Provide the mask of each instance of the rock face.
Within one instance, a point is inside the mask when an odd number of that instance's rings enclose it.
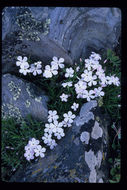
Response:
[[[20,79],[15,76],[9,74],[5,74],[2,78],[2,114],[3,118],[4,118],[8,117],[6,116],[15,117],[19,122],[29,114],[35,119],[43,121],[46,121],[47,119],[48,112],[47,105],[48,98],[41,89],[40,89],[33,84],[29,83],[22,79]]]
[[[105,116],[101,113],[96,101],[92,101],[83,105],[79,114],[75,119],[72,128],[69,128],[65,136],[52,151],[47,152],[46,156],[42,159],[40,159],[37,163],[33,163],[24,170],[20,170],[11,178],[10,182],[48,182],[46,183],[54,182],[65,182],[69,183],[73,182],[82,183],[102,183],[108,181],[108,167],[107,163],[108,147],[108,141],[107,126],[110,124],[105,121]]]
[[[82,8],[78,7],[16,7],[7,7],[3,9],[2,28],[2,37],[3,41],[2,48],[3,48],[2,53],[3,74],[12,71],[15,64],[15,56],[20,54],[24,55],[31,55],[35,57],[33,58],[39,59],[45,64],[49,64],[49,62],[53,56],[63,57],[67,63],[71,64],[78,61],[80,57],[83,58],[88,56],[91,51],[95,51],[100,53],[108,48],[114,49],[118,42],[121,32],[121,13],[120,9],[116,8],[90,8],[86,7]]]

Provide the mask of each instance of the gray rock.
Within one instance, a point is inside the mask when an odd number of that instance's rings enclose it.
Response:
[[[64,49],[63,47],[59,46],[53,41],[44,36],[40,41],[32,41],[22,40],[24,41],[18,40],[16,35],[12,35],[7,37],[7,39],[3,41],[3,44],[2,49],[3,47],[2,54],[2,72],[3,74],[12,72],[14,73],[18,73],[19,68],[17,67],[16,66],[16,57],[22,55],[20,56],[25,56],[29,57],[34,61],[42,61],[42,63],[43,65],[50,64],[52,60],[53,56],[62,57],[65,59],[65,64],[72,64],[72,61],[70,57]]]
[[[121,13],[120,9],[116,8],[88,8],[86,7],[81,9],[74,7],[67,7],[69,8],[61,7],[57,7],[51,12],[50,17],[51,21],[49,35],[48,33],[49,38],[56,40],[58,43],[62,45],[65,49],[69,51],[69,55],[70,55],[73,61],[78,61],[80,57],[86,57],[92,51],[96,51],[100,52],[101,50],[105,50],[109,48],[113,49],[116,45],[121,31]]]
[[[17,78],[18,77],[9,74],[5,74],[2,78],[2,117],[5,118],[9,117],[13,117],[19,122],[21,121],[29,114],[35,119],[46,122],[48,113],[47,104],[48,98],[42,90],[37,87],[33,84],[25,81],[25,80]]]
[[[57,146],[52,150],[47,151],[45,157],[37,162],[29,165],[26,169],[19,169],[11,179],[10,182],[45,182],[49,183],[52,182],[81,183],[93,183],[108,182],[108,167],[107,163],[108,147],[108,141],[107,128],[109,123],[105,122],[106,116],[101,113],[100,108],[96,106],[96,101],[92,101],[83,105],[79,114],[78,119],[79,120],[81,114],[85,119],[87,111],[93,113],[94,117],[93,119],[87,118],[86,122],[81,125],[76,126],[76,122],[74,122],[72,128],[69,128],[64,138],[59,141]],[[103,131],[103,135],[97,139],[94,139],[90,136],[88,144],[82,141],[81,141],[80,137],[83,132],[91,133],[96,121],[96,118],[100,118],[99,125]],[[86,110],[84,108],[90,108]],[[75,130],[76,127],[79,130]],[[84,110],[84,115],[82,114]],[[104,142],[105,139],[106,145]],[[77,117],[75,120],[77,121]]]
[[[35,58],[41,59],[41,61],[47,64],[51,60],[52,56],[64,57],[66,61],[71,64],[75,62],[78,62],[80,57],[85,58],[93,51],[100,53],[109,48],[114,49],[118,42],[121,32],[121,13],[120,9],[116,8],[96,8],[92,7],[90,8],[86,7],[82,8],[78,7],[8,7],[3,10],[2,24],[3,46],[3,57],[2,61],[3,65],[3,72],[10,72],[12,66],[15,62],[14,59],[14,55],[27,53],[26,54],[35,56]],[[28,43],[25,41],[27,39]]]

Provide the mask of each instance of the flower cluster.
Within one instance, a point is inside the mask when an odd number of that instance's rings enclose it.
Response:
[[[75,117],[75,115],[70,111],[66,114],[67,113],[63,114],[64,120],[60,122],[58,121],[59,117],[56,110],[49,110],[48,115],[48,122],[50,122],[45,124],[44,135],[42,138],[42,139],[44,143],[45,144],[51,148],[49,149],[52,149],[57,145],[56,140],[56,139],[59,140],[63,137],[65,136],[64,130],[63,127],[68,127],[72,126],[73,121]]]
[[[17,57],[16,66],[19,66],[20,67],[19,72],[23,74],[23,75],[27,75],[27,73],[32,73],[35,77],[37,74],[41,74],[42,72],[41,68],[42,68],[41,62],[42,63],[41,61],[36,62],[30,65],[28,62],[28,58],[26,57],[22,58],[22,56],[19,56]]]
[[[51,67],[50,65],[46,65],[45,68],[43,75],[43,77],[47,78],[51,78],[54,76],[52,75],[57,75],[58,73],[58,69],[60,68],[64,68],[64,63],[63,65],[64,59],[62,58],[58,59],[57,57],[53,57],[53,61],[51,63]]]
[[[113,75],[114,76],[106,76],[104,70],[99,62],[101,59],[100,55],[93,52],[92,53],[89,58],[90,59],[85,59],[84,64],[84,72],[82,73],[80,79],[78,76],[78,81],[75,85],[74,83],[76,94],[77,94],[77,98],[82,98],[88,100],[86,101],[90,101],[92,99],[102,96],[104,96],[104,93],[103,88],[107,86],[112,84],[118,86],[120,85],[119,78]]]
[[[58,145],[56,141],[61,139],[65,134],[64,128],[71,127],[76,116],[71,110],[72,109],[74,113],[79,109],[78,99],[80,98],[89,101],[97,98],[102,97],[106,94],[103,89],[109,85],[114,85],[119,86],[120,84],[119,78],[114,75],[106,76],[105,71],[100,63],[101,57],[99,54],[92,52],[88,59],[84,60],[84,64],[73,69],[72,67],[66,68],[64,64],[64,59],[62,58],[53,57],[50,65],[46,65],[43,74],[42,69],[41,62],[39,61],[33,64],[29,65],[26,57],[22,58],[20,55],[17,59],[19,60],[16,63],[17,66],[21,66],[19,72],[25,75],[28,73],[33,73],[34,76],[41,73],[44,78],[52,78],[53,76],[58,74],[59,69],[63,69],[61,73],[63,75],[64,79],[60,84],[61,89],[61,93],[59,97],[61,102],[63,102],[66,104],[71,97],[75,97],[71,95],[73,93],[78,100],[74,102],[70,105],[70,110],[66,111],[62,116],[57,115],[57,110],[49,110],[47,120],[49,121],[45,125],[44,134],[42,137],[42,143],[52,149]],[[24,155],[28,161],[29,160],[34,159],[34,155],[36,157],[41,156],[39,157],[44,157],[44,152],[47,150],[40,145],[39,146],[39,141],[33,138],[32,138],[25,147],[25,151],[26,151]],[[63,118],[62,122],[59,118]],[[83,61],[83,60],[79,60],[83,62]]]
[[[34,158],[34,154],[35,156],[36,157],[40,156],[42,159],[45,155],[44,152],[46,152],[46,148],[45,148],[40,145],[39,144],[39,140],[36,140],[35,138],[31,138],[33,139],[29,140],[28,144],[25,146],[25,151],[24,158],[25,156],[28,161],[35,159]]]

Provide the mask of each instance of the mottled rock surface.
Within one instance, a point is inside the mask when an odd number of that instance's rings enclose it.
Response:
[[[37,87],[33,84],[17,77],[9,74],[5,74],[2,78],[2,114],[3,118],[6,118],[8,116],[16,118],[19,122],[29,114],[35,119],[43,121],[46,121],[47,119],[48,112],[47,105],[48,98],[42,90]]]
[[[34,58],[39,59],[45,64],[49,64],[53,56],[63,57],[67,63],[71,64],[75,62],[78,62],[80,57],[84,58],[88,56],[93,50],[100,53],[108,48],[114,49],[118,42],[121,32],[121,13],[120,9],[116,8],[111,8],[75,7],[7,7],[3,9],[2,16],[2,49],[3,47],[2,54],[3,54],[2,59],[3,68],[2,72],[5,73],[12,71],[15,64],[15,56],[19,55],[19,54],[31,56],[31,54]]]
[[[31,164],[27,168],[23,170],[19,169],[11,179],[10,182],[45,182],[50,183],[54,182],[81,183],[102,183],[108,181],[108,166],[107,162],[108,148],[108,137],[107,128],[109,124],[107,118],[101,113],[96,101],[92,101],[83,105],[79,114],[74,121],[73,126],[69,128],[64,138],[59,141],[57,146],[51,151],[49,150],[44,158],[35,163]],[[95,128],[96,124],[101,129],[101,133],[95,139],[93,133],[97,134],[96,133]],[[83,133],[86,133],[87,135],[82,136]],[[82,117],[84,119],[81,123]]]

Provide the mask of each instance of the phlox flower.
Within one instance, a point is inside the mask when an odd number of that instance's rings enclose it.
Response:
[[[53,75],[57,75],[58,73],[58,72],[55,66],[51,65],[53,66],[47,65],[46,64],[45,69],[43,75],[45,78],[52,78]]]
[[[69,82],[63,83],[62,84],[62,85],[64,88],[68,86],[69,87],[73,86],[72,85],[72,81]]]
[[[16,61],[16,65],[19,66],[21,67],[19,68],[23,68],[25,65],[29,65],[27,61],[27,57],[22,58],[22,56],[18,56],[17,59],[19,61]]]
[[[90,100],[95,98],[95,92],[93,90],[87,91],[89,90],[85,90],[83,96],[83,98],[86,98],[88,102],[89,100],[90,102]]]
[[[34,151],[31,151],[29,150],[24,153],[24,157],[29,161],[33,159],[34,159]]]
[[[47,133],[52,134],[53,132],[53,130],[55,126],[53,123],[46,123],[45,126],[44,132]]]
[[[46,150],[46,148],[42,148],[42,147],[43,146],[39,145],[35,147],[37,148],[34,149],[35,155],[36,157],[40,156],[42,158],[46,155],[44,153]]]
[[[54,111],[50,110],[48,112],[48,122],[51,122],[58,119],[60,117],[57,115],[57,111],[55,109]]]
[[[64,119],[62,122],[63,123],[63,127],[71,127],[72,125],[72,123],[69,123],[67,120],[67,123]]]
[[[81,79],[82,77],[83,81],[88,82],[92,79],[92,71],[84,70],[84,73],[81,74]]]
[[[87,88],[87,86],[86,82],[85,82],[80,79],[79,80],[74,86],[75,86],[75,90],[77,94],[82,92],[83,91]]]
[[[65,135],[64,130],[61,128],[57,128],[56,133],[55,131],[54,136],[56,136],[59,141],[62,137],[66,136]]]
[[[107,76],[106,78],[105,74],[101,74],[103,75],[99,76],[100,82],[99,80],[99,84],[103,87],[107,86]]]
[[[56,146],[57,146],[57,144],[55,140],[56,139],[52,139],[49,145],[51,150]]]
[[[80,105],[74,102],[72,106],[71,107],[75,112],[78,108],[79,106]]]
[[[63,65],[64,59],[65,58],[62,58],[58,59],[58,58],[54,56],[53,58],[53,62],[52,60],[51,65],[55,67],[56,69],[60,68],[64,68],[64,63]]]
[[[85,68],[89,71],[93,70],[92,69],[93,60],[91,59],[85,59]]]
[[[34,148],[39,144],[39,140],[34,139],[36,138],[31,138],[33,139],[29,140],[28,144],[33,148]]]
[[[100,65],[97,67],[96,76],[97,74],[100,79],[101,77],[104,73],[104,70],[103,70],[101,65]]]
[[[96,85],[97,83],[96,78],[97,80],[97,76],[95,75],[93,76],[92,76],[90,81],[88,82],[88,86]]]
[[[71,77],[69,78],[73,77],[74,71],[71,66],[70,68],[66,68],[66,70],[65,77],[67,78]]]
[[[45,133],[44,132],[44,136],[42,138],[43,142],[48,146],[51,148],[49,149],[53,149],[56,145],[57,147],[57,144],[55,140],[50,137],[52,137],[51,134]]]
[[[55,137],[56,135],[57,139],[61,139],[64,135],[65,137],[64,130],[61,128],[63,127],[63,123],[61,122],[58,123],[58,121],[54,121],[55,128],[54,126],[53,133]]]
[[[37,62],[33,64],[31,64],[30,72],[33,73],[34,76],[38,75],[36,74],[41,74],[42,72],[42,68],[41,70],[42,66],[40,61]]]
[[[68,113],[63,114],[64,118],[65,123],[66,122],[73,123],[73,121],[76,116],[77,115],[73,114],[70,110]]]
[[[60,97],[61,99],[62,100],[60,101],[67,102],[67,100],[69,96],[69,95],[63,93]]]
[[[77,73],[80,69],[80,67],[78,65],[76,68]]]
[[[116,85],[117,86],[121,85],[120,84],[119,78],[114,76],[115,75],[112,76],[108,77],[110,76],[105,77],[107,78],[107,84],[111,85],[112,84]]]
[[[102,91],[102,87],[99,87],[94,89],[95,94],[95,98],[96,97],[104,96],[104,92]]]
[[[28,64],[24,64],[21,68],[20,66],[19,72],[23,74],[23,75],[27,75],[27,73],[30,73],[29,64],[27,63]]]
[[[97,61],[100,60],[101,60],[101,56],[98,54],[94,52],[92,52],[89,58],[91,58]]]
[[[46,131],[44,134],[44,136],[42,136],[42,139],[44,143],[48,145],[49,144],[51,143],[52,139],[52,135],[47,133]]]

